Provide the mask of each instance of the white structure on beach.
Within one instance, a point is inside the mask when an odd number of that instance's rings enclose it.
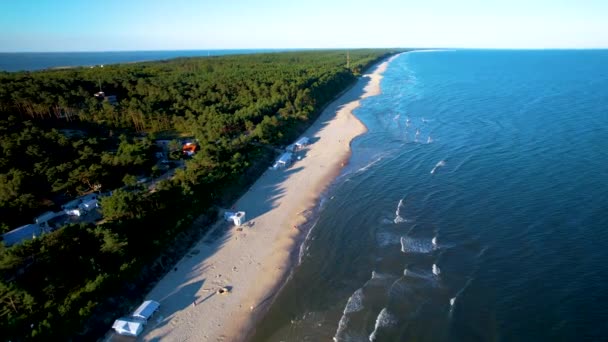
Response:
[[[114,321],[112,328],[120,335],[136,337],[143,331],[144,326],[143,322],[137,321],[136,319],[125,317],[126,318],[121,318]]]
[[[138,319],[140,319],[146,321],[157,311],[160,306],[161,305],[157,302],[153,300],[148,300],[144,302],[133,312],[132,316]]]
[[[295,149],[298,150],[302,149],[309,144],[309,140],[310,141],[308,137],[303,137],[301,138],[295,142]]]
[[[225,212],[224,215],[224,219],[227,221],[233,222],[236,226],[240,226],[245,220],[245,212],[243,211],[239,211],[237,212]]]
[[[274,169],[283,168],[284,168],[291,164],[293,158],[293,154],[289,152],[284,152],[280,157],[275,163],[273,167]]]
[[[114,321],[112,328],[120,335],[136,337],[143,331],[145,325],[149,319],[160,307],[160,303],[153,300],[146,300],[128,317],[123,317]]]

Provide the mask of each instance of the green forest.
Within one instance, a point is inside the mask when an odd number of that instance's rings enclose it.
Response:
[[[362,49],[347,51],[310,51],[177,59],[164,61],[14,73],[0,72],[0,234],[30,223],[41,213],[61,210],[61,205],[79,196],[98,193],[101,217],[91,222],[67,223],[54,227],[40,237],[11,246],[0,243],[0,329],[4,340],[92,340],[104,334],[114,319],[126,313],[146,292],[202,235],[217,216],[217,209],[231,202],[268,167],[275,156],[275,149],[289,143],[316,119],[322,108],[354,82],[366,68],[397,51],[384,49]],[[195,142],[198,148],[193,156],[184,156],[180,151],[185,141]],[[158,141],[168,141],[168,154],[162,156]],[[151,185],[148,180],[166,175]]]

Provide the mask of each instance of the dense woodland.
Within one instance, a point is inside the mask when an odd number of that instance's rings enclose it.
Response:
[[[0,243],[0,329],[3,339],[15,341],[23,340],[90,339],[107,330],[115,318],[126,313],[145,293],[151,283],[164,274],[215,218],[215,207],[224,205],[264,170],[275,156],[274,148],[288,143],[306,128],[328,102],[354,82],[363,69],[395,51],[385,50],[351,50],[348,66],[346,51],[317,51],[180,59],[166,61],[35,72],[0,73],[0,230],[4,232],[33,221],[35,216],[48,210],[57,210],[61,204],[76,196],[96,191],[113,193],[101,199],[102,220],[95,223],[68,225],[30,241],[9,248]],[[175,171],[175,175],[159,182],[153,192],[137,183],[137,177],[156,177],[163,173],[155,157],[157,138],[174,139],[179,137],[196,139],[200,150]],[[92,96],[101,89],[108,95],[116,95],[117,103],[105,101]],[[178,151],[181,145],[175,140],[171,145]],[[173,158],[182,158],[179,152]]]

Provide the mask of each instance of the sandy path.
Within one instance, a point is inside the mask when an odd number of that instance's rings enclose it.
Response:
[[[303,157],[285,170],[267,170],[235,204],[235,208],[246,212],[248,221],[252,226],[243,226],[241,232],[232,226],[217,239],[204,238],[176,265],[177,269],[166,275],[146,297],[161,302],[160,311],[152,318],[142,336],[142,340],[183,341],[228,341],[241,340],[263,312],[277,288],[284,279],[290,264],[290,254],[296,246],[299,230],[293,228],[305,220],[302,213],[313,206],[318,197],[335,177],[350,155],[350,143],[353,138],[365,132],[367,128],[351,113],[359,104],[360,99],[379,94],[381,75],[394,57],[373,67],[373,73],[361,77],[356,84],[325,109],[320,117],[307,131],[304,135],[312,138],[312,144],[302,152]],[[217,290],[223,287],[230,289],[230,294],[217,294]]]

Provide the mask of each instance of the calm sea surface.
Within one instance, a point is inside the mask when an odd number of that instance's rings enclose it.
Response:
[[[323,198],[317,215],[310,221],[313,228],[301,252],[301,262],[259,326],[253,341],[403,341],[591,341],[608,339],[608,51],[444,51],[407,53],[397,58],[389,67],[382,82],[383,94],[365,100],[355,114],[368,126],[369,132],[353,142],[353,155],[350,164]]]
[[[26,70],[30,71],[51,68],[86,66],[147,61],[162,60],[183,57],[216,56],[221,55],[245,54],[286,51],[288,50],[266,49],[238,49],[236,50],[184,50],[162,51],[126,51],[104,52],[62,52],[40,53],[0,53],[0,71],[22,71]]]

